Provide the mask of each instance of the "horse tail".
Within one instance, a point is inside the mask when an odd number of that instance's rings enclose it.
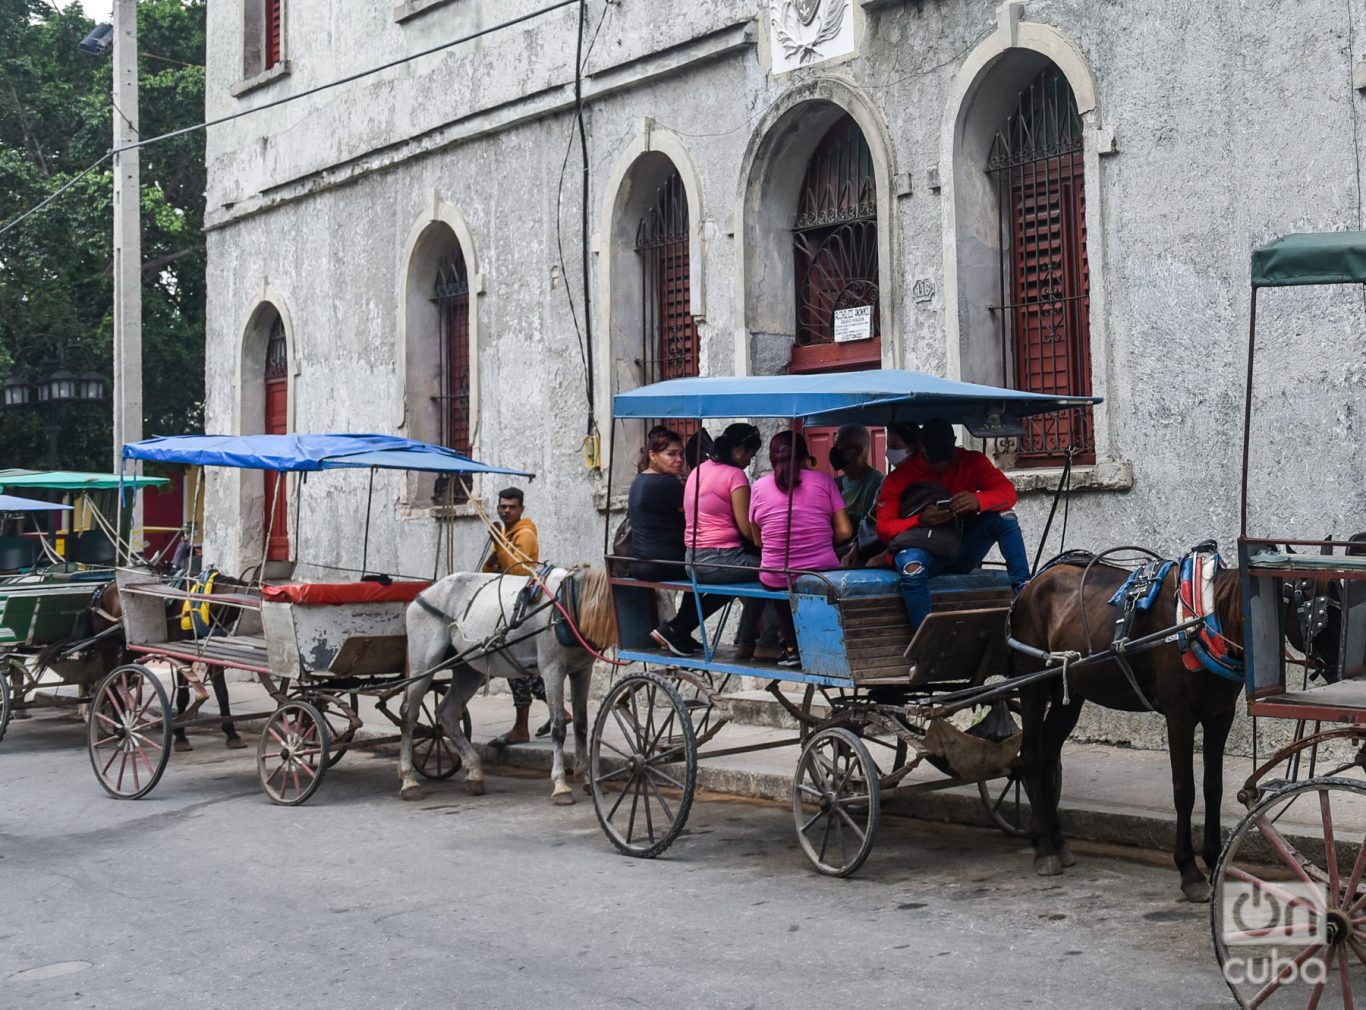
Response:
[[[579,587],[576,621],[585,638],[600,649],[618,645],[618,630],[608,573],[605,568],[593,567],[580,572],[577,576]]]

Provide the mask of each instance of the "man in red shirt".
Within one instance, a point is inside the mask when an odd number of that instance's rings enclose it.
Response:
[[[887,476],[878,495],[877,533],[884,544],[893,545],[898,535],[917,527],[932,529],[962,522],[962,540],[955,557],[945,559],[917,546],[895,551],[895,563],[901,579],[901,591],[915,629],[931,611],[929,579],[937,575],[968,573],[978,567],[992,546],[999,546],[1016,591],[1030,578],[1029,564],[1019,524],[1013,510],[1018,495],[1012,483],[983,453],[956,447],[953,426],[943,419],[932,419],[920,430],[919,453],[908,457]],[[946,505],[934,500],[908,517],[901,517],[903,495],[916,485],[943,485]]]

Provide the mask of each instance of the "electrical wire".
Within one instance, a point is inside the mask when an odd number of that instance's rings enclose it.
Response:
[[[37,204],[0,226],[0,237],[41,210],[114,155],[228,123],[252,114],[281,106],[385,71],[519,24],[572,5],[582,5],[587,0],[554,0],[546,6],[472,32],[466,35],[311,88],[227,115],[151,137],[141,139],[134,143],[112,148],[68,183]]]
[[[610,1],[604,3],[604,9],[586,49],[576,61],[576,113],[568,135],[557,187],[555,220],[556,224],[556,238],[560,276],[563,283],[585,375],[585,386],[588,402],[590,428],[593,423],[593,378],[588,360],[589,355],[567,271],[563,239],[562,215],[565,179],[575,137],[582,124],[582,105],[581,84],[584,68],[592,53],[607,16],[613,5]],[[587,279],[588,259],[585,247],[583,270]],[[586,0],[578,0],[581,4],[581,14],[586,6]],[[591,324],[585,318],[585,325],[591,334]],[[587,205],[587,192],[583,194],[585,209]],[[584,246],[587,240],[585,223]]]

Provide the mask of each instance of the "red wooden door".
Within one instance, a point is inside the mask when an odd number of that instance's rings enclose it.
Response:
[[[266,560],[288,560],[290,556],[290,546],[288,532],[287,481],[283,473],[265,472],[265,523],[268,528]],[[271,379],[266,382],[266,405],[265,434],[284,434],[288,432],[288,388],[287,379]]]
[[[837,472],[830,466],[829,455],[838,431],[838,427],[814,427],[805,429],[803,433],[807,442],[809,454],[816,460],[818,470],[834,477]],[[886,473],[886,430],[880,427],[870,429],[872,448],[870,461],[874,468]]]

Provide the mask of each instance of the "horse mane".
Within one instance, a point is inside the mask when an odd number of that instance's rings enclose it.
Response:
[[[607,570],[601,567],[592,567],[580,571],[577,575],[579,586],[579,595],[577,619],[579,629],[587,640],[599,648],[606,648],[618,645],[618,631],[613,600]]]

